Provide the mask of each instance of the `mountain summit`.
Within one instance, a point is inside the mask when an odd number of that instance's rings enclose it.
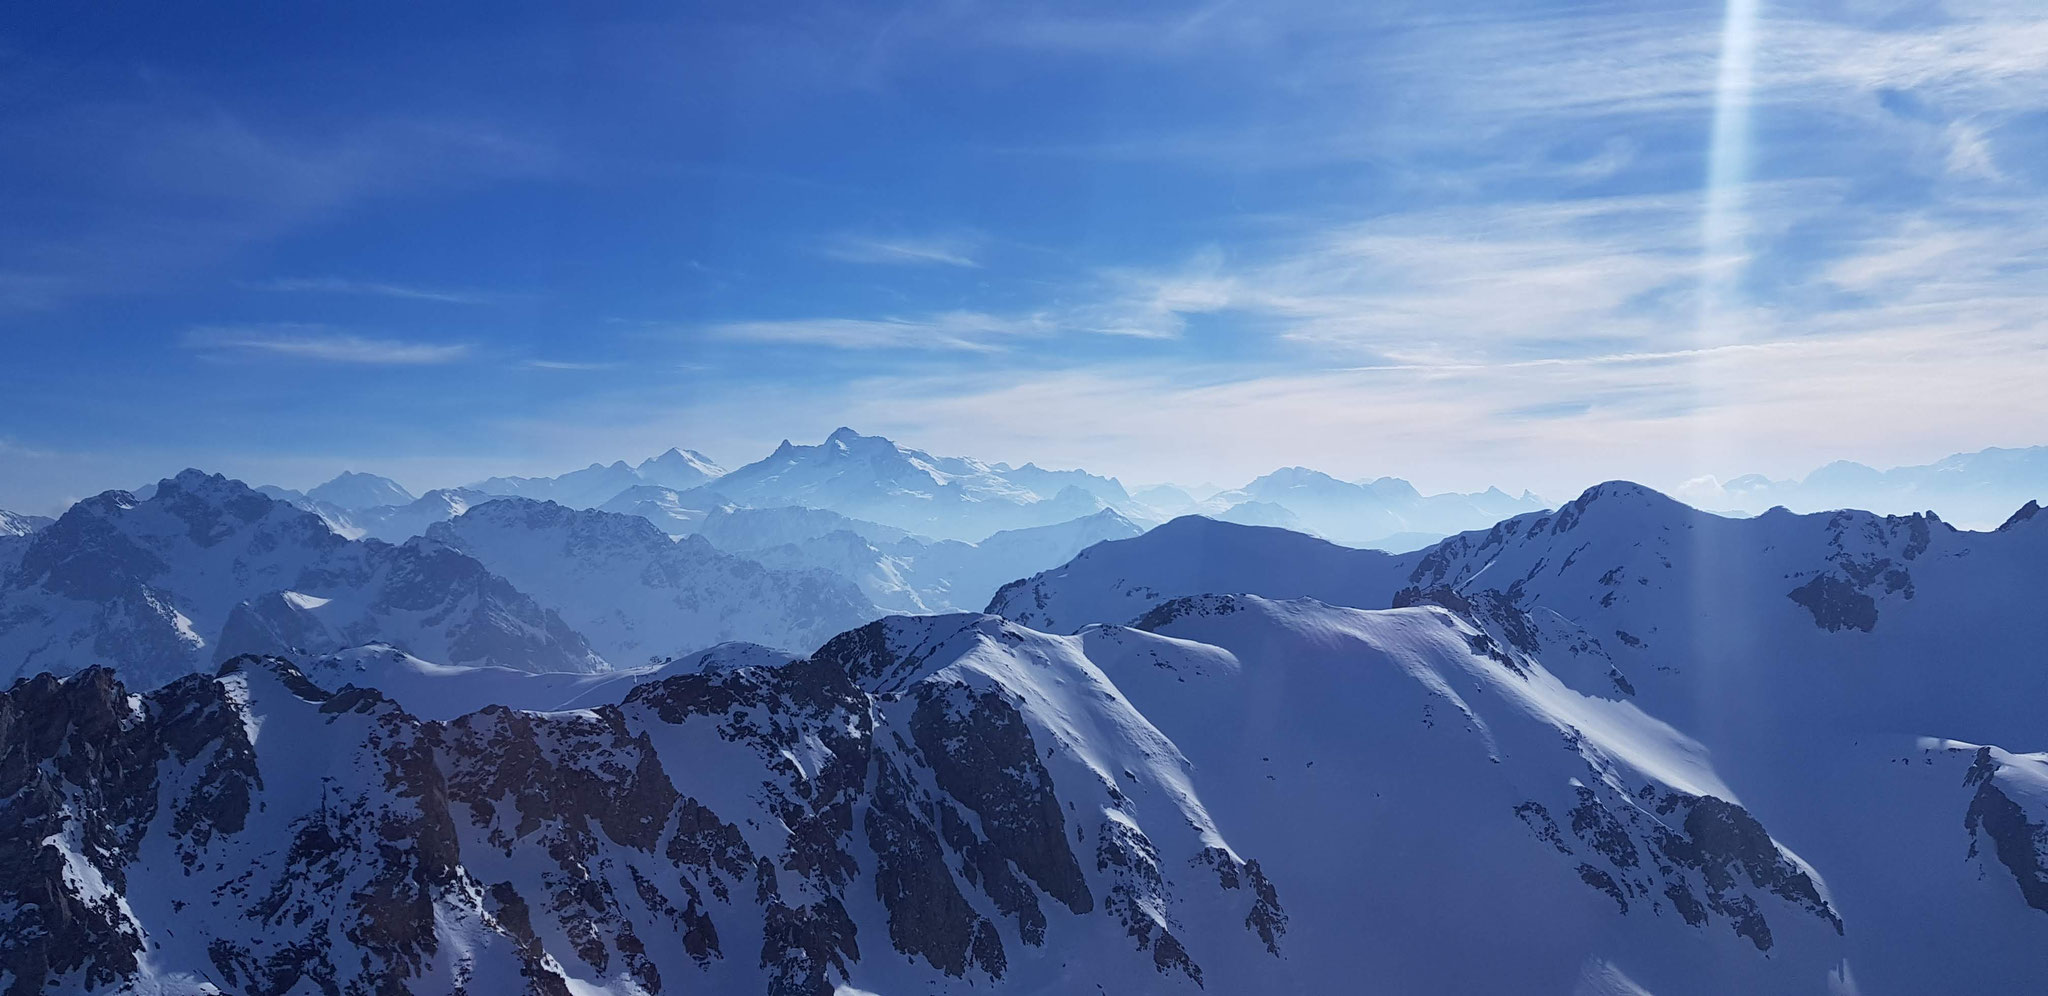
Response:
[[[351,512],[386,506],[405,505],[415,500],[415,496],[391,479],[372,474],[345,471],[335,478],[306,492],[305,497],[316,502],[325,502]]]
[[[942,539],[977,541],[1000,530],[1052,524],[1088,515],[1111,505],[1086,488],[1035,467],[1009,471],[968,458],[939,457],[900,445],[884,437],[864,435],[842,426],[817,445],[796,445],[785,439],[768,457],[730,472],[706,488],[732,502],[753,507],[802,506],[824,509]],[[1051,495],[1037,489],[1058,485]]]

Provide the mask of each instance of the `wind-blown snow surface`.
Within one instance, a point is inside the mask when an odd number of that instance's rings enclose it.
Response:
[[[834,634],[884,614],[846,579],[820,570],[778,570],[720,552],[698,536],[675,542],[643,518],[518,499],[499,499],[429,529],[428,538],[469,555],[553,608],[610,661],[622,667],[734,640],[796,648],[814,646]]]
[[[9,674],[66,673],[97,663],[116,664],[129,679],[147,684],[211,666],[228,655],[251,650],[321,653],[373,640],[387,641],[444,664],[488,663],[535,671],[600,671],[606,664],[549,611],[474,560],[438,544],[415,540],[402,545],[351,541],[333,533],[318,517],[216,475],[187,471],[160,483],[146,502],[124,492],[109,492],[76,504],[57,521],[36,533],[17,564],[0,579],[0,665]]]

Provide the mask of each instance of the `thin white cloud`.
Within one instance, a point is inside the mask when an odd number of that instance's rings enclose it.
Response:
[[[187,333],[183,343],[190,349],[211,354],[267,355],[321,363],[410,366],[448,364],[469,357],[473,348],[467,344],[443,344],[368,337],[329,331],[318,326],[300,325],[249,326],[196,328]]]
[[[884,238],[842,235],[827,241],[822,250],[825,256],[844,262],[884,265],[940,265],[964,268],[978,268],[982,265],[974,258],[976,246],[974,240],[958,237]]]
[[[731,322],[712,326],[709,331],[720,338],[775,344],[806,344],[853,350],[870,349],[945,349],[987,352],[1005,348],[1012,339],[1050,335],[1060,327],[1040,316],[1007,317],[977,312],[956,311],[912,318],[827,318]]]
[[[1582,351],[1669,334],[1700,269],[1695,229],[1699,198],[1684,195],[1502,204],[1411,213],[1309,229],[1264,247],[1239,250],[1234,259],[1212,249],[1181,267],[1160,273],[1122,272],[1113,275],[1122,303],[1105,306],[1149,317],[1152,328],[1170,328],[1192,315],[1230,313],[1260,329],[1300,344],[1386,363],[1470,363],[1541,349]],[[1789,202],[1791,190],[1770,195]]]
[[[558,371],[597,371],[613,369],[617,364],[601,362],[583,362],[535,359],[529,359],[522,364],[525,368]]]
[[[258,284],[263,289],[282,292],[303,292],[387,297],[396,299],[459,304],[484,304],[496,300],[494,296],[475,292],[429,288],[384,282],[354,280],[335,277],[312,277],[308,278],[281,278]]]

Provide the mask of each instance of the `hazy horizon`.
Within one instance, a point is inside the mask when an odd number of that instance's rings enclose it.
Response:
[[[2023,504],[2027,497],[1975,493],[1981,483],[1971,482],[1949,499],[1973,510],[1928,508],[1874,491],[1857,492],[1825,491],[1825,500],[1783,502],[1774,497],[1747,503],[1718,489],[1743,475],[1670,482],[1636,480],[1625,475],[1596,476],[1564,490],[1543,491],[1508,481],[1490,481],[1467,487],[1436,487],[1395,472],[1347,476],[1309,465],[1308,469],[1351,483],[1388,477],[1406,480],[1424,494],[1474,493],[1494,488],[1513,496],[1532,494],[1554,507],[1607,480],[1632,480],[1707,511],[1752,515],[1784,502],[1801,513],[1840,506],[1890,513],[1932,511],[1965,528],[1991,528]],[[373,464],[321,466],[302,460],[299,476],[275,478],[236,471],[228,467],[190,463],[38,506],[30,502],[10,502],[0,494],[0,510],[55,517],[75,501],[108,490],[134,490],[189,469],[221,474],[254,487],[268,484],[304,492],[345,472],[367,473],[393,480],[416,496],[435,489],[464,487],[494,477],[553,477],[590,467],[623,462],[631,466],[671,449],[693,450],[729,471],[768,457],[782,441],[805,447],[822,441],[831,430],[814,438],[783,438],[745,459],[728,459],[682,443],[650,453],[604,457],[528,471],[491,469],[454,479],[445,468],[438,475],[412,479],[383,471]],[[923,451],[940,458],[962,457],[1015,467],[1033,463],[1046,470],[1078,470],[1118,480],[1131,493],[1162,484],[1189,490],[1199,499],[1240,487],[1264,475],[1300,465],[1278,464],[1240,478],[1135,479],[1104,468],[1058,464],[1026,459],[1002,460],[967,452],[938,451],[910,440],[892,439],[900,448]],[[1923,467],[1933,463],[1877,467],[1845,458],[1784,476],[1765,475],[1773,485],[1798,487],[1811,473],[1839,463],[1857,464],[1881,472]],[[1972,457],[1991,451],[2041,449],[2037,447],[1988,447],[1943,457]],[[2019,483],[2014,494],[2048,499],[2048,485],[2034,491]]]

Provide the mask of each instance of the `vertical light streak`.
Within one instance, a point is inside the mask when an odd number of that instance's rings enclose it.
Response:
[[[1751,161],[1751,111],[1760,0],[1726,0],[1706,170],[1701,225],[1701,250],[1694,346],[1704,348],[1743,339],[1743,273],[1749,257],[1749,221],[1745,196]],[[1734,451],[1736,439],[1746,434],[1729,432],[1724,384],[1718,384],[1707,359],[1695,360],[1692,371],[1691,450],[1697,473],[1729,473],[1729,468],[1746,465],[1746,455]],[[1730,553],[1696,532],[1693,541],[1691,581],[1695,651],[1711,646],[1746,647],[1747,641],[1729,628],[1743,626],[1743,614],[1731,604],[1730,593],[1714,590],[1709,579],[1720,575],[1718,562]],[[1725,686],[1716,679],[1721,662],[1704,661],[1704,673],[1692,676],[1704,723],[1724,722],[1744,706],[1724,700]]]

